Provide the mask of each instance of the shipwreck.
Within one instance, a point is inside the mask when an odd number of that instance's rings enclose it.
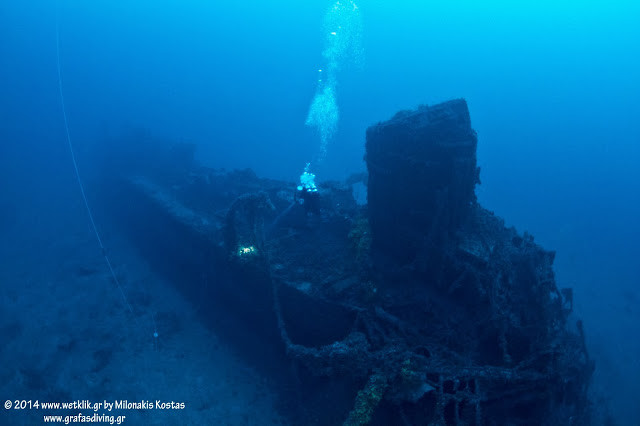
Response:
[[[571,320],[572,290],[557,287],[553,270],[554,253],[537,245],[531,235],[506,227],[503,220],[479,204],[474,193],[480,175],[476,160],[477,139],[465,100],[459,99],[398,113],[389,120],[372,126],[366,132],[366,165],[369,172],[344,182],[318,182],[316,205],[304,204],[296,194],[297,183],[260,178],[249,170],[226,172],[203,167],[193,160],[193,146],[184,144],[152,149],[143,156],[132,150],[130,158],[113,158],[103,193],[109,210],[156,269],[180,286],[213,328],[283,386],[281,398],[294,424],[399,425],[589,425],[592,412],[587,390],[595,366],[586,349],[582,323]],[[353,196],[352,184],[360,180],[367,186],[367,202],[358,204]]]

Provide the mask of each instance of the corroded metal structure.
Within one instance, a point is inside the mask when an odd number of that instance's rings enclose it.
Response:
[[[292,421],[308,424],[398,424],[468,425],[589,424],[591,413],[587,390],[594,366],[586,351],[581,323],[570,324],[571,290],[557,288],[552,267],[555,254],[537,245],[530,234],[520,234],[478,203],[474,192],[480,178],[475,156],[477,140],[464,99],[399,113],[367,130],[368,204],[358,206],[347,183],[320,182],[320,211],[310,213],[294,199],[295,184],[259,178],[249,171],[223,172],[200,167],[184,155],[166,154],[169,159],[184,158],[180,165],[160,157],[156,161],[173,169],[129,163],[123,178],[110,184],[112,195],[129,208],[118,215],[153,263],[182,286],[198,305],[213,324],[226,323],[219,331],[255,360],[283,383],[282,399],[296,406]]]

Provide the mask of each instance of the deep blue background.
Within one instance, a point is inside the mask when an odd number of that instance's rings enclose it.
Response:
[[[336,136],[329,144],[326,160],[316,168],[318,179],[340,177],[363,170],[365,128],[400,110],[460,97],[466,98],[479,139],[478,153],[482,184],[477,190],[481,202],[521,230],[532,232],[544,247],[558,251],[556,265],[559,286],[575,286],[578,313],[584,317],[590,344],[598,361],[597,384],[633,395],[640,395],[640,249],[640,102],[640,2],[630,1],[459,1],[441,2],[364,0],[359,4],[363,20],[364,67],[339,73],[337,93],[341,116]],[[196,142],[200,160],[214,167],[251,167],[260,175],[295,180],[319,146],[319,139],[304,123],[315,88],[318,68],[322,67],[323,19],[331,1],[133,1],[116,0],[24,2],[7,0],[0,3],[0,207],[4,226],[40,198],[55,199],[55,191],[75,185],[64,134],[56,67],[56,17],[60,27],[60,51],[67,110],[72,139],[80,151],[120,133],[125,126],[145,128],[159,138]],[[632,396],[613,401],[628,419],[640,419]],[[81,172],[96,165],[80,164]]]

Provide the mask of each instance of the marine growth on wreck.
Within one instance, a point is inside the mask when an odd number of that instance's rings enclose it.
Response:
[[[503,219],[479,205],[474,192],[481,179],[476,160],[477,139],[465,100],[458,99],[398,113],[387,121],[373,125],[366,131],[366,175],[356,176],[346,182],[317,181],[306,175],[299,184],[259,178],[251,170],[224,172],[200,166],[187,155],[177,164],[175,154],[158,152],[157,156],[170,155],[175,173],[155,173],[153,168],[135,168],[113,179],[120,205],[138,204],[139,218],[129,214],[120,216],[136,233],[173,235],[156,241],[148,257],[171,275],[176,267],[163,263],[159,253],[170,253],[173,263],[194,278],[182,283],[185,293],[208,303],[217,316],[232,316],[255,334],[255,340],[241,349],[259,353],[266,366],[288,365],[297,385],[280,396],[295,401],[294,424],[399,425],[589,424],[591,414],[588,388],[594,365],[586,349],[583,326],[567,320],[572,309],[572,290],[556,286],[553,269],[554,253],[535,244],[533,236],[505,226]],[[367,186],[367,204],[357,204],[352,194],[352,185],[360,180]]]

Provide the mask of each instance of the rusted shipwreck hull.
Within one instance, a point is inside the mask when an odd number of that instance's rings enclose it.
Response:
[[[221,334],[234,329],[226,337],[273,374],[295,375],[298,410],[291,421],[309,424],[437,424],[462,425],[589,424],[592,415],[586,390],[594,367],[585,348],[582,328],[567,323],[571,308],[571,291],[557,289],[552,268],[554,254],[535,244],[531,236],[505,227],[503,220],[478,205],[474,191],[480,175],[476,163],[476,139],[464,100],[456,100],[399,114],[367,130],[368,205],[358,206],[347,183],[319,182],[320,211],[309,212],[294,199],[295,183],[258,178],[251,171],[220,172],[195,165],[185,145],[159,155],[154,166],[130,163],[122,177],[108,184],[111,200],[112,210],[153,265],[184,290]]]

